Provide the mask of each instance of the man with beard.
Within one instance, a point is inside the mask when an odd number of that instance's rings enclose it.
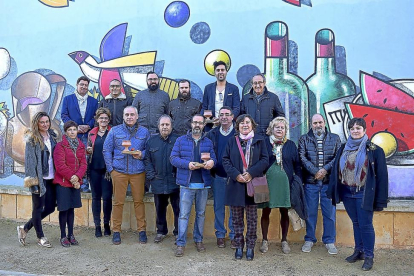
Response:
[[[205,122],[202,115],[197,114],[193,116],[191,124],[192,131],[178,138],[175,143],[170,157],[171,164],[177,168],[177,184],[180,185],[180,212],[178,224],[178,237],[176,242],[177,246],[175,256],[179,257],[183,256],[187,238],[187,231],[189,218],[194,200],[195,202],[195,218],[193,236],[196,248],[198,252],[205,252],[205,248],[203,242],[203,234],[208,190],[211,185],[211,176],[210,171],[217,162],[212,141],[203,135],[203,130]]]
[[[135,97],[132,106],[137,108],[139,117],[138,122],[140,125],[146,127],[150,131],[151,135],[155,135],[158,131],[157,121],[161,115],[168,113],[168,107],[170,100],[169,96],[166,92],[159,89],[159,78],[156,73],[151,71],[147,73],[147,83],[148,89],[138,92]]]
[[[146,177],[150,184],[153,193],[156,213],[156,223],[157,233],[154,240],[155,243],[159,243],[165,238],[168,233],[168,230],[166,216],[167,208],[170,201],[174,216],[174,228],[173,232],[174,236],[178,235],[179,198],[179,187],[176,183],[176,168],[171,165],[169,158],[173,147],[178,135],[172,132],[172,119],[167,115],[162,115],[159,119],[158,126],[160,135],[153,136],[149,139],[146,145],[146,155],[145,159]]]
[[[145,173],[145,165],[143,160],[146,154],[145,145],[150,136],[149,131],[144,127],[137,123],[138,115],[136,108],[132,106],[128,106],[124,110],[123,114],[124,122],[121,124],[112,128],[107,135],[103,148],[103,153],[107,171],[110,173],[113,183],[113,210],[112,214],[113,222],[113,244],[118,245],[122,242],[120,234],[123,215],[123,208],[128,185],[130,185],[134,204],[135,214],[137,222],[137,229],[139,233],[139,243],[144,244],[147,242],[145,213],[145,206],[143,201],[144,195]],[[132,154],[124,153],[125,148],[122,144],[127,140],[131,143],[129,149],[137,151]]]
[[[325,120],[321,114],[313,114],[311,123],[312,127],[307,134],[300,137],[298,149],[301,161],[302,162],[305,197],[307,203],[308,217],[306,221],[306,229],[305,242],[302,247],[302,251],[307,253],[311,251],[312,246],[317,242],[315,235],[318,213],[318,205],[320,200],[323,219],[323,233],[322,240],[330,255],[334,255],[338,252],[335,246],[336,233],[335,222],[336,218],[335,214],[336,210],[332,204],[331,200],[327,198],[326,192],[328,188],[329,180],[329,172],[331,171],[336,153],[341,145],[340,137],[334,133],[330,133],[325,126]]]
[[[215,125],[219,125],[219,111],[222,106],[227,106],[231,107],[234,118],[238,116],[240,112],[240,97],[239,90],[237,86],[228,82],[227,82],[226,78],[228,70],[226,63],[222,61],[217,61],[213,63],[215,76],[217,80],[216,82],[207,85],[204,90],[202,106],[201,114],[205,115],[204,114],[204,110],[212,110],[212,115]],[[211,130],[212,124],[206,125],[206,131]]]
[[[180,80],[179,83],[179,94],[177,98],[173,100],[169,103],[169,114],[173,120],[173,132],[181,136],[186,134],[191,128],[191,118],[196,114],[200,113],[201,104],[197,99],[191,98],[191,94],[190,90],[191,88],[189,80]]]

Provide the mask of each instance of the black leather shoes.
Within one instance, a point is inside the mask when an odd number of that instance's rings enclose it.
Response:
[[[346,259],[347,262],[349,263],[353,263],[359,260],[364,260],[364,253],[358,250],[355,250],[352,255],[348,256]]]
[[[101,226],[96,226],[95,229],[95,237],[100,238],[98,237],[102,237],[102,235]]]
[[[106,237],[111,235],[110,225],[105,223],[104,226],[104,234]]]
[[[235,253],[235,259],[237,260],[241,260],[243,256],[243,248],[236,248]]]
[[[363,262],[362,270],[367,271],[371,270],[373,266],[373,257],[365,257],[364,264]]]
[[[246,254],[246,258],[249,262],[250,261],[254,259],[254,249],[250,248],[248,248]]]

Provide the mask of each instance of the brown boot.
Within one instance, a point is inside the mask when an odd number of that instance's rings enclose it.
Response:
[[[184,255],[184,251],[185,247],[183,246],[177,246],[175,253],[175,256],[178,257],[182,257]]]
[[[203,243],[201,242],[196,242],[195,245],[197,249],[198,252],[205,252],[206,250],[206,248],[205,248]]]

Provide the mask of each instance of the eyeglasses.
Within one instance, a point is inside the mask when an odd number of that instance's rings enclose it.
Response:
[[[98,119],[103,121],[107,121],[110,119],[107,117],[100,117]]]
[[[119,88],[122,86],[118,85],[110,85],[110,88]]]
[[[233,115],[234,114],[226,113],[222,113],[218,115],[220,116],[218,117],[229,117]]]
[[[204,123],[205,122],[193,121],[192,120],[192,124],[197,125],[203,125]]]
[[[158,81],[158,78],[148,78],[150,79],[146,79],[151,82],[154,81]]]
[[[264,81],[260,81],[258,82],[254,82],[252,83],[254,87],[255,86],[259,85],[260,86],[264,84]]]

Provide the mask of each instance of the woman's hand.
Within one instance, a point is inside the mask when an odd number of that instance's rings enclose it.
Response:
[[[246,181],[246,183],[251,181],[252,179],[251,175],[247,172],[246,172],[244,173],[243,173],[242,177],[243,175],[243,177]]]
[[[86,150],[88,154],[91,154],[92,152],[92,147],[88,146]]]
[[[246,181],[246,180],[243,176],[242,174],[239,174],[236,178],[237,181],[241,183],[246,183],[249,181]]]
[[[78,176],[74,175],[70,178],[70,183],[71,181],[72,185],[77,182],[79,182],[79,180]]]
[[[72,183],[73,187],[76,189],[80,189],[80,183],[78,182],[74,182],[76,183]]]

